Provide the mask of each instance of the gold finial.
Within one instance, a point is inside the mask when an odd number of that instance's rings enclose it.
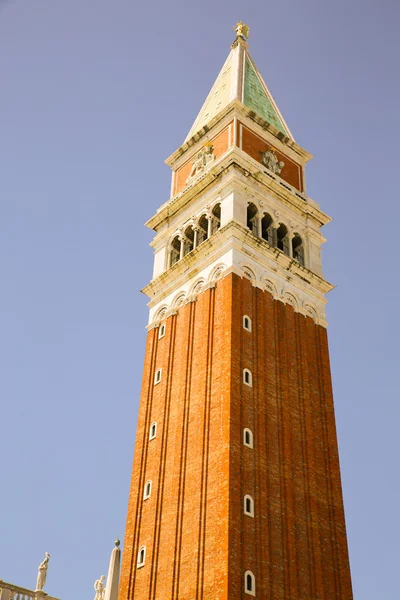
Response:
[[[249,35],[249,26],[245,24],[241,21],[239,21],[233,29],[235,30],[236,34],[237,37],[241,36],[240,37],[248,39]]]

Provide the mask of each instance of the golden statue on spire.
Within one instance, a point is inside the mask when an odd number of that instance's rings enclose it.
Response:
[[[235,30],[236,34],[237,37],[241,36],[240,37],[248,39],[249,35],[249,26],[245,24],[241,21],[239,21],[233,29]]]

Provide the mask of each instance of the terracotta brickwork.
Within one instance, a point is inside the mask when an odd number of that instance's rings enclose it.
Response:
[[[264,140],[264,139],[253,132],[238,121],[238,135],[239,145],[243,151],[250,155],[254,159],[262,164],[262,153],[270,149],[271,145]],[[300,191],[304,191],[302,172],[301,166],[296,163],[287,156],[281,153],[274,148],[279,159],[285,163],[279,176]]]
[[[232,143],[233,137],[233,131],[232,133],[233,124],[229,124],[225,129],[209,141],[213,144],[213,153],[218,160],[229,148]],[[186,186],[186,182],[191,172],[194,160],[196,157],[197,151],[189,160],[176,171],[175,175],[174,194],[178,193],[180,191]]]
[[[256,598],[266,600],[351,600],[352,596],[340,478],[326,330],[244,279],[230,274],[167,319],[165,337],[158,339],[158,328],[150,329],[148,336],[127,523],[119,600],[236,600],[252,597],[244,594],[243,572],[250,569],[256,577]],[[251,494],[255,503],[255,518],[243,514],[244,494]],[[254,433],[254,449],[243,446],[243,430],[247,426]],[[146,563],[141,569],[136,566],[138,550],[144,544],[146,548]],[[253,376],[253,388],[243,384],[243,368],[249,368]],[[143,501],[144,484],[152,479],[152,496]],[[242,318],[245,313],[252,319],[252,332],[243,329]],[[157,437],[149,442],[149,429],[152,422],[157,422]],[[154,386],[154,373],[162,368],[161,382]]]

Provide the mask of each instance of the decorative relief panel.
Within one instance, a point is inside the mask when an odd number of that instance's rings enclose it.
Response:
[[[192,155],[188,161],[178,169],[175,173],[174,195],[180,191],[194,179],[194,175],[199,176],[200,172],[196,166],[196,171],[193,176],[193,168],[195,164],[200,158],[199,153],[206,149],[204,148],[194,155]],[[230,123],[225,129],[207,143],[212,144],[212,154],[216,160],[221,157],[229,148],[230,140],[234,137],[228,133],[232,125]],[[207,166],[212,161],[208,160]],[[202,171],[205,171],[204,165]],[[197,165],[200,166],[200,161]]]
[[[274,148],[261,137],[246,127],[242,123],[238,123],[239,131],[239,147],[248,154],[255,160],[286,181],[295,188],[303,193],[302,172],[301,167],[291,159]]]
[[[278,157],[275,150],[271,147],[268,151],[261,153],[262,159],[262,164],[268,169],[274,173],[279,175],[281,172],[285,164],[283,161],[279,161]]]
[[[214,148],[212,143],[207,143],[197,154],[195,160],[193,161],[191,171],[186,183],[188,183],[193,179],[206,168],[209,164],[215,160],[215,155],[213,152]]]

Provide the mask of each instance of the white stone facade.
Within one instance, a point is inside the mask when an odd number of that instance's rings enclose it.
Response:
[[[260,165],[234,147],[220,159],[214,162],[196,184],[194,189],[190,186],[162,207],[157,214],[157,234],[152,243],[155,253],[153,279],[143,291],[150,296],[149,325],[158,323],[165,313],[176,309],[185,302],[193,300],[197,294],[217,279],[231,272],[250,278],[254,285],[270,291],[277,298],[285,302],[290,302],[297,310],[314,318],[316,322],[326,326],[325,307],[325,293],[333,287],[322,278],[321,247],[325,240],[319,228],[330,219],[320,211],[317,204],[297,195],[285,187],[280,186],[279,176],[274,180],[259,171]],[[256,207],[260,215],[267,213],[272,218],[274,228],[282,223],[287,227],[289,239],[298,233],[304,241],[304,266],[260,237],[253,234],[247,226],[247,208],[250,202]],[[220,229],[171,267],[168,260],[172,240],[190,225],[196,226],[203,215],[210,216],[217,203],[221,208]],[[168,218],[163,218],[163,211]]]

